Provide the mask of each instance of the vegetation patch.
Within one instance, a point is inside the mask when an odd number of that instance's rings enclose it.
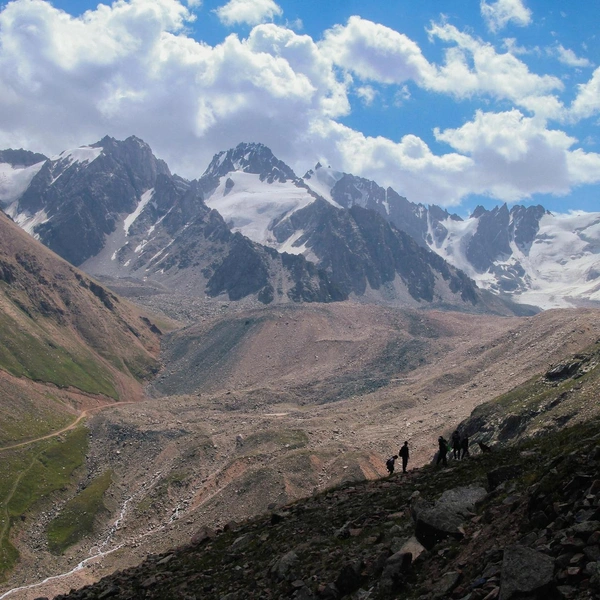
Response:
[[[68,501],[57,517],[50,522],[47,531],[48,542],[50,551],[56,554],[62,553],[70,546],[76,543],[93,531],[96,516],[106,510],[103,500],[105,493],[112,481],[112,471],[107,471],[92,481],[89,485],[73,498]]]
[[[4,580],[18,559],[19,553],[10,541],[11,528],[17,520],[25,517],[25,513],[54,491],[64,488],[68,485],[75,470],[83,464],[88,446],[87,428],[80,427],[65,434],[63,438],[55,438],[3,453],[0,462],[0,581]]]
[[[8,509],[11,516],[20,516],[33,506],[37,501],[55,491],[67,486],[74,471],[83,464],[88,446],[87,428],[79,427],[65,434],[63,441],[59,438],[54,439],[40,452],[35,456],[29,468],[21,474],[16,488],[8,503]]]
[[[142,382],[149,380],[159,371],[159,363],[146,355],[139,354],[137,355],[133,355],[129,358],[125,358],[124,361],[126,368],[137,381]]]
[[[18,377],[26,377],[35,381],[49,382],[64,388],[71,386],[92,394],[102,394],[118,400],[118,395],[111,376],[104,366],[83,349],[77,354],[72,353],[50,340],[43,340],[25,331],[6,315],[0,314],[0,367]]]
[[[34,412],[33,407],[27,405],[26,408],[32,408],[28,411],[11,411],[12,414],[0,416],[0,446],[6,446],[26,440],[31,439],[35,439],[61,429],[69,425],[75,418],[72,414],[53,412],[43,407],[38,409]]]

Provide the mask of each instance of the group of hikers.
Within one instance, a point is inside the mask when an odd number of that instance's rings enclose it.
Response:
[[[386,467],[390,475],[394,473],[395,467],[395,462],[400,456],[402,459],[402,472],[405,473],[407,472],[407,465],[409,458],[409,450],[408,443],[406,440],[401,447],[399,451],[398,455],[394,455],[386,461]]]
[[[436,454],[435,463],[437,466],[441,463],[447,467],[447,457],[449,453],[455,460],[460,460],[470,455],[469,450],[469,439],[466,434],[460,435],[459,431],[455,430],[451,437],[450,443],[442,435],[438,439],[438,450]],[[399,450],[398,455],[394,455],[387,459],[386,463],[386,467],[390,475],[395,471],[395,462],[399,457],[402,458],[402,472],[406,474],[409,455],[408,443],[406,440]]]
[[[451,452],[454,459],[460,460],[470,455],[469,452],[469,438],[465,433],[462,437],[456,429],[451,437],[451,441],[449,443],[442,435],[438,439],[438,450],[436,464],[437,466],[441,461],[444,466],[447,466],[447,454]]]

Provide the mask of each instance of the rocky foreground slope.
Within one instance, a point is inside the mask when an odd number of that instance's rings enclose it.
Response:
[[[242,524],[231,523],[220,531],[198,530],[187,545],[147,559],[142,565],[102,580],[97,584],[56,598],[61,599],[194,598],[232,600],[247,598],[401,598],[486,600],[520,598],[598,598],[600,584],[600,422],[596,420],[538,438],[518,446],[495,447],[490,453],[473,456],[444,468],[430,466],[370,482],[352,483],[287,506],[273,507],[273,511]]]

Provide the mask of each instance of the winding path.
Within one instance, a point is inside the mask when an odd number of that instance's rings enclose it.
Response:
[[[109,408],[131,404],[136,404],[139,402],[130,401],[125,402],[117,402],[89,409],[83,410],[73,422],[67,426],[59,430],[34,439],[14,444],[8,446],[0,447],[0,452],[22,447],[55,437],[73,429],[85,418],[92,412],[98,411]]]

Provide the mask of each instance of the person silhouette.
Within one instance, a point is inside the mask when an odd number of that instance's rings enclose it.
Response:
[[[438,439],[438,443],[439,449],[436,464],[437,465],[442,462],[444,466],[447,466],[447,460],[446,456],[448,449],[448,443],[442,435]]]
[[[409,458],[409,450],[408,443],[406,440],[403,445],[401,447],[399,451],[399,455],[402,459],[402,469],[403,473],[407,473],[407,465]]]

